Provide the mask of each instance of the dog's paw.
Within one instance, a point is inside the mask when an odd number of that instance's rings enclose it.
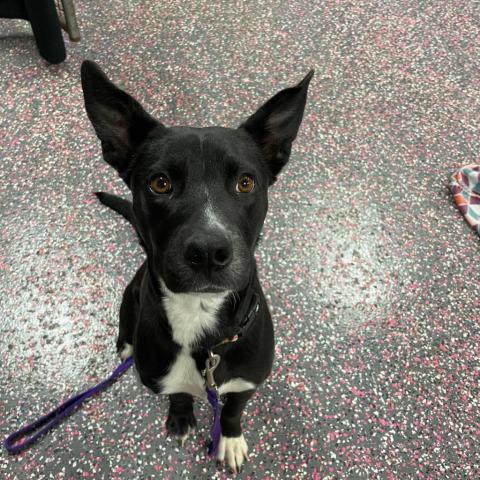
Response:
[[[118,354],[121,360],[124,361],[128,358],[133,355],[133,347],[130,343],[124,342],[122,347],[118,348]]]
[[[195,428],[197,424],[196,419],[193,412],[187,412],[189,413],[175,414],[169,414],[166,421],[166,427],[169,434],[176,437],[178,442],[182,448],[188,436]]]
[[[178,444],[179,447],[183,448],[188,437],[191,432],[193,432],[194,429],[190,427],[189,426],[187,432],[183,435],[178,435],[176,436],[176,440]]]
[[[225,461],[228,466],[236,473],[241,471],[242,465],[246,459],[248,461],[248,447],[243,435],[243,434],[237,437],[225,437],[222,435],[220,440],[217,457],[218,461],[223,462]]]

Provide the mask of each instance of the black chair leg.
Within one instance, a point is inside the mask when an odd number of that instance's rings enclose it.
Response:
[[[24,0],[24,2],[28,16],[28,20],[30,21],[40,55],[48,62],[54,64],[60,63],[66,59],[66,51],[64,41],[62,36],[60,24],[53,0]]]

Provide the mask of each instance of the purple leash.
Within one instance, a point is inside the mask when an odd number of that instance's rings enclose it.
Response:
[[[208,448],[208,456],[216,456],[218,452],[218,449],[221,436],[221,422],[220,424],[221,409],[222,407],[219,400],[217,391],[214,389],[206,387],[207,394],[209,402],[212,408],[214,417],[212,426],[210,431],[211,441]]]
[[[218,391],[214,376],[214,372],[221,360],[220,355],[213,353],[212,348],[208,352],[208,357],[205,363],[205,370],[201,373],[204,375],[205,383],[205,388],[207,393],[207,397],[213,411],[213,423],[210,431],[211,437],[211,441],[208,448],[208,455],[212,456],[216,456],[221,436],[221,424],[220,419],[222,406],[219,399]],[[236,336],[233,340],[226,339],[220,344],[234,342],[239,338]]]
[[[56,426],[64,419],[70,415],[88,399],[105,389],[128,370],[134,364],[133,357],[129,357],[115,369],[108,378],[86,391],[70,398],[48,413],[37,420],[25,426],[6,437],[3,443],[7,451],[11,454],[18,454],[38,441],[40,437]],[[208,349],[208,356],[202,374],[205,380],[207,396],[213,412],[213,423],[210,431],[211,441],[207,451],[210,456],[216,456],[221,438],[221,415],[222,405],[219,398],[217,386],[214,377],[214,372],[221,360],[220,355],[213,353],[212,349],[225,344],[236,342],[245,332],[254,319],[259,309],[260,304],[258,295],[252,291],[249,297],[249,307],[241,323],[239,332],[231,338],[227,338]]]
[[[4,441],[4,446],[10,454],[17,454],[26,449],[39,440],[39,438],[57,425],[65,418],[70,415],[88,399],[106,388],[114,381],[127,371],[129,367],[133,364],[133,357],[129,357],[115,369],[109,377],[103,381],[86,391],[70,398],[64,402],[58,407],[40,418],[34,422],[25,426],[9,435]],[[34,434],[22,441],[19,441],[34,431]]]

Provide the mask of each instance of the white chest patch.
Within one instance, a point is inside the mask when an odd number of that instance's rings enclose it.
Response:
[[[206,399],[204,381],[197,368],[195,362],[191,356],[191,349],[202,337],[204,333],[215,331],[217,320],[217,314],[229,292],[218,294],[177,294],[172,292],[161,282],[162,289],[165,294],[163,303],[172,331],[173,340],[182,347],[167,375],[158,381],[162,394],[186,393]],[[233,378],[223,384],[219,388],[219,395],[231,392],[239,392],[255,388],[254,384],[239,378]]]
[[[212,332],[215,330],[217,321],[217,313],[223,303],[229,292],[218,294],[199,293],[197,294],[177,294],[170,291],[162,282],[162,289],[165,294],[163,303],[172,332],[174,341],[183,347],[189,349],[207,332]]]

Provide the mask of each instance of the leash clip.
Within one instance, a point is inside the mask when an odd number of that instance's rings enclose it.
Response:
[[[221,359],[220,355],[214,353],[210,350],[208,354],[208,357],[205,363],[205,370],[202,372],[205,379],[206,385],[209,388],[217,390],[217,387],[214,377],[214,372],[216,368],[217,368],[219,364]]]

